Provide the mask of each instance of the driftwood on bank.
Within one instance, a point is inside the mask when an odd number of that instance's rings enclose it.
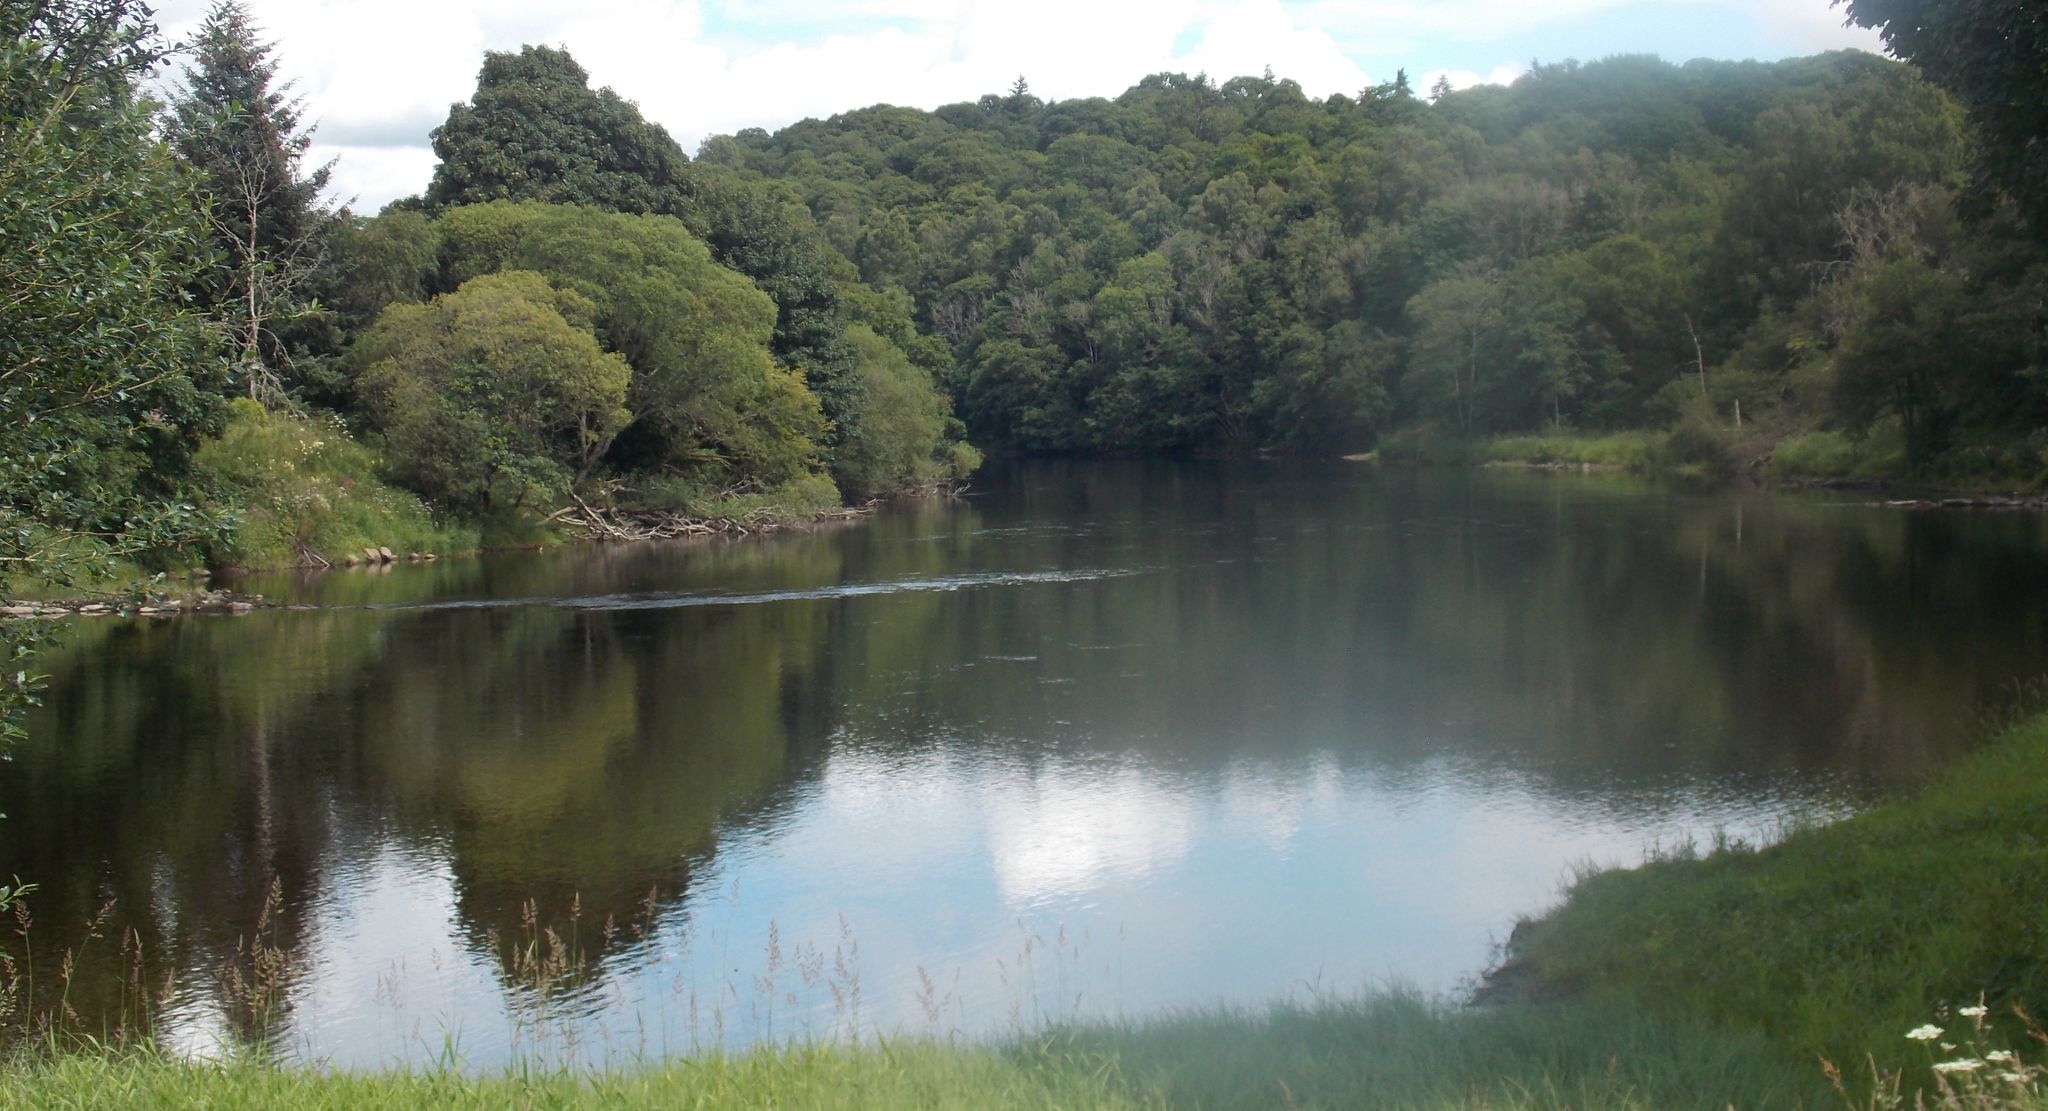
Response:
[[[634,542],[704,536],[746,536],[853,520],[869,515],[877,503],[871,502],[861,506],[827,510],[798,519],[791,518],[774,506],[760,507],[738,516],[703,518],[662,511],[627,511],[594,507],[578,495],[571,494],[572,504],[550,516],[547,522],[561,524],[582,539],[601,542]]]

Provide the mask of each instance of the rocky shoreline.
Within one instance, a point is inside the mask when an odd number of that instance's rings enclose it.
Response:
[[[52,601],[18,601],[0,606],[0,619],[50,620],[73,617],[98,617],[105,616],[163,618],[193,614],[241,615],[268,608],[312,608],[308,607],[281,607],[265,601],[262,595],[218,590],[204,591],[185,597],[164,598],[152,597],[93,598]]]

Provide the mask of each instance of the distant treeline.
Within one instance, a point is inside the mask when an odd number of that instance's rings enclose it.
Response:
[[[946,384],[978,442],[1032,450],[1323,451],[1366,448],[1399,429],[1465,437],[1555,428],[1601,430],[1697,421],[1720,430],[1745,421],[1896,436],[1915,466],[1970,449],[2039,468],[2048,388],[2041,375],[2048,257],[1994,197],[1975,224],[1958,219],[1972,164],[1973,135],[1960,105],[1903,63],[1849,51],[1773,64],[1701,62],[1678,66],[1642,56],[1538,66],[1511,86],[1417,92],[1405,80],[1318,100],[1287,79],[1154,75],[1116,98],[1042,102],[1020,79],[1008,93],[926,112],[885,106],[707,141],[699,159],[793,191],[866,284],[910,302],[920,329],[951,348]]]

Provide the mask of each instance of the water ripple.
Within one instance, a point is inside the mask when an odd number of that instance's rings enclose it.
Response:
[[[803,589],[739,593],[693,591],[632,593],[574,597],[539,597],[453,600],[422,603],[373,604],[365,608],[391,610],[443,610],[512,608],[546,606],[591,611],[647,610],[708,606],[738,606],[906,593],[939,592],[1033,584],[1086,582],[1134,576],[1142,572],[1128,569],[1088,569],[1033,572],[1002,572],[916,578],[892,581],[844,583]]]

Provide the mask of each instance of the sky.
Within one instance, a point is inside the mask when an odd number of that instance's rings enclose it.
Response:
[[[365,212],[424,189],[434,168],[428,133],[472,93],[483,52],[536,43],[564,47],[603,85],[632,100],[691,152],[708,136],[887,103],[928,109],[1006,90],[1021,75],[1044,100],[1116,95],[1149,73],[1201,71],[1218,80],[1265,71],[1296,81],[1312,96],[1356,92],[1406,69],[1418,90],[1447,75],[1455,87],[1513,80],[1532,61],[1591,60],[1618,53],[1652,53],[1676,62],[1698,57],[1771,60],[1842,48],[1882,49],[1873,33],[1849,28],[1828,0],[851,0],[245,0],[251,15],[274,46],[273,58],[316,124],[314,157],[335,160],[333,199]],[[189,40],[213,0],[161,0],[156,17],[173,42]]]

